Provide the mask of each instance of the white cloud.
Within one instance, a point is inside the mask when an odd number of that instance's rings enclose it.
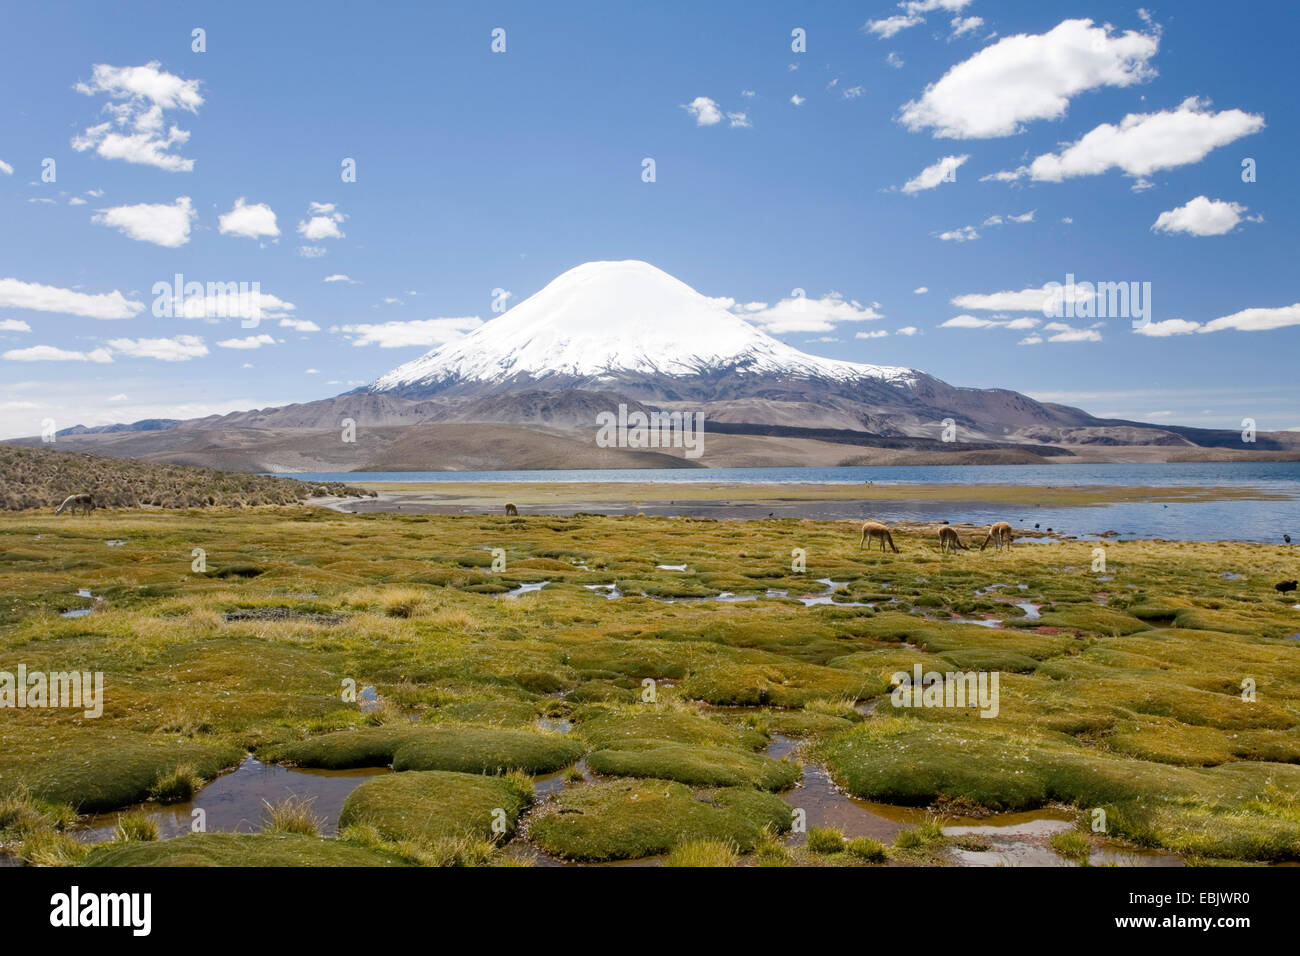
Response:
[[[169,338],[112,339],[107,343],[113,351],[136,358],[148,358],[171,362],[182,361],[207,355],[209,351],[201,337],[190,335],[180,335]]]
[[[478,316],[404,321],[395,321],[378,324],[343,325],[339,330],[353,337],[352,344],[356,346],[377,345],[381,348],[397,348],[419,346],[426,347],[440,345],[458,338],[483,324]]]
[[[935,188],[945,181],[955,181],[956,170],[969,159],[969,155],[951,155],[942,158],[935,163],[925,168],[901,188],[904,193],[913,194],[918,192]]]
[[[855,99],[865,95],[866,91],[865,87],[861,86],[846,87],[842,92],[843,99]]]
[[[895,52],[891,51],[887,55],[885,59],[886,64],[891,67],[897,69],[902,69],[905,65],[905,60]]]
[[[1044,339],[1039,335],[1035,334],[1027,336],[1019,341],[1017,345],[1033,345],[1042,343]]]
[[[925,294],[929,291],[927,286],[921,286],[913,290],[913,294]]]
[[[1102,336],[1096,328],[1082,329],[1075,329],[1059,323],[1050,323],[1043,329],[1047,331],[1058,329],[1056,333],[1050,336],[1048,341],[1065,343],[1072,342],[1102,342]]]
[[[722,112],[718,103],[709,97],[699,96],[690,103],[681,107],[693,116],[697,126],[714,126],[722,120]]]
[[[1100,174],[1118,167],[1127,175],[1138,178],[1135,191],[1152,185],[1144,178],[1153,172],[1198,162],[1212,150],[1264,129],[1264,117],[1235,109],[1213,112],[1205,101],[1190,96],[1175,109],[1146,114],[1127,114],[1119,125],[1101,124],[1058,153],[1041,154],[1028,166],[987,176],[1004,181],[1028,177],[1036,181],[1059,182],[1069,178]]]
[[[322,257],[327,254],[327,248],[320,246],[300,246],[298,249],[299,255],[304,258],[311,259]]]
[[[274,211],[264,203],[249,205],[243,197],[236,199],[233,209],[219,217],[219,233],[255,239],[263,236],[278,237],[280,233]]]
[[[965,8],[972,0],[905,0],[897,5],[904,13],[877,20],[868,21],[862,29],[883,39],[889,38],[904,30],[925,22],[925,14],[937,11],[956,13]]]
[[[861,332],[855,333],[855,339],[874,339],[886,337],[890,334],[887,330],[872,330],[874,331]]]
[[[21,320],[7,319],[0,319],[0,332],[30,332],[31,328],[27,322]]]
[[[872,33],[882,39],[891,38],[903,30],[923,22],[923,18],[914,16],[902,15],[894,15],[887,18],[867,22],[863,28],[866,32]]]
[[[207,320],[212,323],[223,318],[258,319],[280,319],[296,309],[294,303],[283,300],[273,294],[249,290],[243,292],[237,291],[226,293],[217,290],[211,295],[201,295],[185,296],[180,303],[172,302],[179,318]]]
[[[966,226],[958,229],[943,232],[938,234],[938,238],[945,241],[951,241],[964,242],[976,240],[980,238],[978,231],[973,226]]]
[[[983,25],[984,21],[981,17],[975,16],[969,17],[954,17],[951,21],[951,37],[956,38],[972,32],[978,29]]]
[[[324,278],[323,281],[327,283],[338,282],[346,282],[351,284],[355,281],[345,274],[333,274]]]
[[[1200,237],[1222,235],[1233,230],[1241,220],[1247,208],[1239,203],[1209,199],[1201,194],[1184,205],[1161,213],[1151,227],[1151,231],[1169,233],[1184,233]]]
[[[234,338],[218,341],[217,346],[222,348],[244,350],[257,349],[264,345],[275,345],[275,339],[266,333],[242,338]]]
[[[746,89],[747,90],[742,90],[741,95],[747,98],[753,98],[756,94],[754,90]]]
[[[1067,294],[1065,287],[1055,289],[1045,286],[1040,289],[1026,289],[1019,291],[1004,291],[988,294],[971,294],[959,295],[951,300],[952,304],[962,309],[1007,312],[1013,311],[1042,312],[1045,306],[1058,302],[1064,302]],[[1088,293],[1075,286],[1070,301],[1078,302],[1095,297],[1095,292]]]
[[[941,323],[940,328],[952,328],[975,329],[999,326],[1001,323],[992,319],[982,318],[966,314],[961,314]]]
[[[737,128],[747,128],[752,126],[745,112],[727,112],[730,127]]]
[[[914,336],[919,334],[919,329],[914,326],[908,326],[896,330],[896,334],[906,336]]]
[[[87,129],[72,140],[73,149],[83,151],[94,148],[101,157],[157,167],[168,171],[192,171],[195,161],[175,154],[171,149],[188,141],[190,133],[173,125],[164,129],[165,111],[179,109],[194,113],[203,102],[198,80],[185,80],[159,69],[160,64],[155,61],[139,67],[116,67],[97,63],[93,68],[93,80],[89,83],[76,83],[75,90],[87,95],[108,94],[108,102],[103,106],[110,119]]]
[[[0,173],[7,175],[12,175],[14,171],[14,167],[10,164],[0,159]]]
[[[73,206],[86,205],[88,201],[80,197],[74,196],[69,198],[68,204]]]
[[[790,102],[796,106],[799,106],[806,102],[806,98],[802,97],[797,94],[793,94],[790,99]]]
[[[124,319],[132,317],[144,309],[143,303],[127,300],[120,291],[98,294],[88,294],[46,285],[25,282],[11,278],[0,279],[0,307],[7,307],[68,314],[99,319]]]
[[[1202,332],[1213,332],[1228,329],[1234,329],[1240,331],[1265,331],[1285,327],[1300,325],[1300,302],[1290,306],[1274,308],[1251,308],[1212,320],[1197,331]]]
[[[962,314],[946,321],[938,327],[943,328],[984,329],[993,328],[1004,328],[1012,330],[1027,330],[1036,328],[1042,324],[1040,319],[1029,317],[1024,317],[1011,320],[979,317],[966,314]],[[1050,331],[1054,323],[1046,327]]]
[[[172,204],[143,204],[114,207],[103,210],[91,218],[94,223],[114,227],[131,239],[148,242],[170,248],[176,248],[189,242],[191,223],[197,216],[188,196],[181,196]]]
[[[319,241],[323,239],[340,239],[346,237],[339,226],[347,217],[336,209],[335,204],[311,202],[309,206],[309,218],[298,223],[297,232],[310,241]]]
[[[950,69],[940,80],[927,86],[920,98],[902,105],[899,120],[911,131],[933,130],[933,136],[963,139],[1007,136],[1020,132],[1029,121],[1064,117],[1072,95],[1105,86],[1126,87],[1155,75],[1148,62],[1158,50],[1158,36],[1131,31],[1113,35],[1110,25],[1095,27],[1090,19],[1066,20],[1045,34],[1007,36]]]
[[[786,298],[770,306],[763,303],[754,303],[733,307],[733,311],[772,334],[799,332],[808,333],[833,331],[837,323],[877,320],[884,317],[873,304],[865,305],[853,300],[847,300],[838,293],[832,292],[818,299],[799,297]]]
[[[41,345],[22,349],[9,350],[2,354],[5,360],[29,362],[38,361],[82,361],[102,364],[112,362],[111,354],[106,349],[98,348],[88,352],[76,351]]]
[[[279,322],[279,326],[285,328],[290,328],[295,331],[303,333],[316,332],[320,331],[320,327],[311,320],[303,320],[288,318],[282,318]]]
[[[1159,338],[1192,333],[1198,330],[1202,326],[1198,322],[1176,318],[1155,322],[1149,322],[1143,326],[1134,329],[1135,334]]]

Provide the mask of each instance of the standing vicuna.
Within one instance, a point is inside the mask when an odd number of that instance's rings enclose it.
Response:
[[[995,546],[995,550],[999,550],[1004,547],[1010,549],[1013,537],[1011,524],[1004,521],[992,524],[980,550],[984,550],[992,540]]]
[[[886,525],[875,521],[866,521],[862,526],[862,537],[860,543],[860,550],[864,544],[879,538],[882,554],[885,550],[886,542],[895,554],[900,553],[898,548],[894,544],[891,533]]]
[[[954,549],[969,550],[969,548],[962,543],[958,534],[952,527],[944,526],[939,529],[938,535],[941,553],[946,553]]]
[[[518,516],[518,510],[515,504],[511,503],[507,503],[505,507],[505,512],[507,516]]]
[[[62,514],[66,509],[75,514],[80,507],[87,516],[94,510],[95,506],[92,494],[86,493],[69,495],[56,510],[55,515]]]

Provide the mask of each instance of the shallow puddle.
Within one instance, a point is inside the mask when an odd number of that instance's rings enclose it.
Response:
[[[526,583],[500,595],[500,597],[513,599],[525,594],[539,591],[549,584],[549,580]]]
[[[1047,843],[1053,835],[1075,829],[1075,812],[1062,808],[1045,808],[1033,811],[995,814],[979,818],[942,817],[945,836],[976,839],[988,845],[988,849],[947,848],[951,863],[962,866],[1076,866],[1058,854]],[[854,798],[835,785],[824,767],[804,760],[802,781],[797,787],[780,795],[790,806],[806,811],[806,828],[829,827],[840,829],[847,838],[867,836],[891,845],[900,832],[936,818],[934,811],[878,803]],[[1114,864],[1125,866],[1183,866],[1179,857],[1157,851],[1109,847],[1093,850],[1090,861],[1093,865]],[[776,734],[764,752],[774,759],[795,755],[800,741]],[[789,833],[786,839],[788,845],[803,845],[807,833]]]
[[[313,814],[320,820],[320,834],[329,836],[336,832],[338,817],[344,801],[353,789],[372,777],[388,773],[389,769],[367,768],[344,770],[317,770],[264,764],[250,756],[234,771],[220,776],[202,788],[191,801],[164,806],[146,804],[134,809],[143,809],[158,826],[160,840],[191,832],[195,810],[203,810],[207,832],[260,832],[266,812],[264,802],[275,803],[290,797],[311,798]],[[86,842],[112,840],[120,811],[88,816],[85,829],[78,829],[73,835]]]
[[[79,589],[77,593],[79,597],[92,599],[93,602],[90,607],[69,609],[59,613],[61,617],[70,618],[76,618],[90,614],[94,609],[99,600],[93,596],[90,590],[86,589]]]

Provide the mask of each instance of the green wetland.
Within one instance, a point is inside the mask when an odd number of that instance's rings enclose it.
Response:
[[[855,523],[784,518],[738,521],[643,516],[346,514],[319,507],[269,507],[159,513],[125,509],[75,517],[21,512],[0,516],[0,674],[103,673],[102,713],[66,706],[0,707],[0,842],[4,862],[51,866],[244,865],[364,866],[597,864],[878,866],[1280,864],[1300,859],[1300,608],[1273,584],[1296,577],[1294,550],[1279,543],[1046,540],[940,555],[935,527],[895,530],[899,554],[859,549]],[[919,664],[923,672],[998,675],[996,715],[972,706],[896,707],[891,685]],[[977,548],[983,537],[959,526],[964,542]]]

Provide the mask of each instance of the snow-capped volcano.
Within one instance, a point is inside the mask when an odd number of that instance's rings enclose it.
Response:
[[[532,388],[596,386],[630,378],[643,382],[663,378],[769,378],[828,381],[847,384],[864,380],[904,387],[914,383],[919,373],[905,368],[859,364],[814,356],[782,343],[674,277],[643,261],[591,261],[563,273],[534,295],[464,337],[394,369],[374,382],[366,391],[425,397],[449,391],[494,391]]]

